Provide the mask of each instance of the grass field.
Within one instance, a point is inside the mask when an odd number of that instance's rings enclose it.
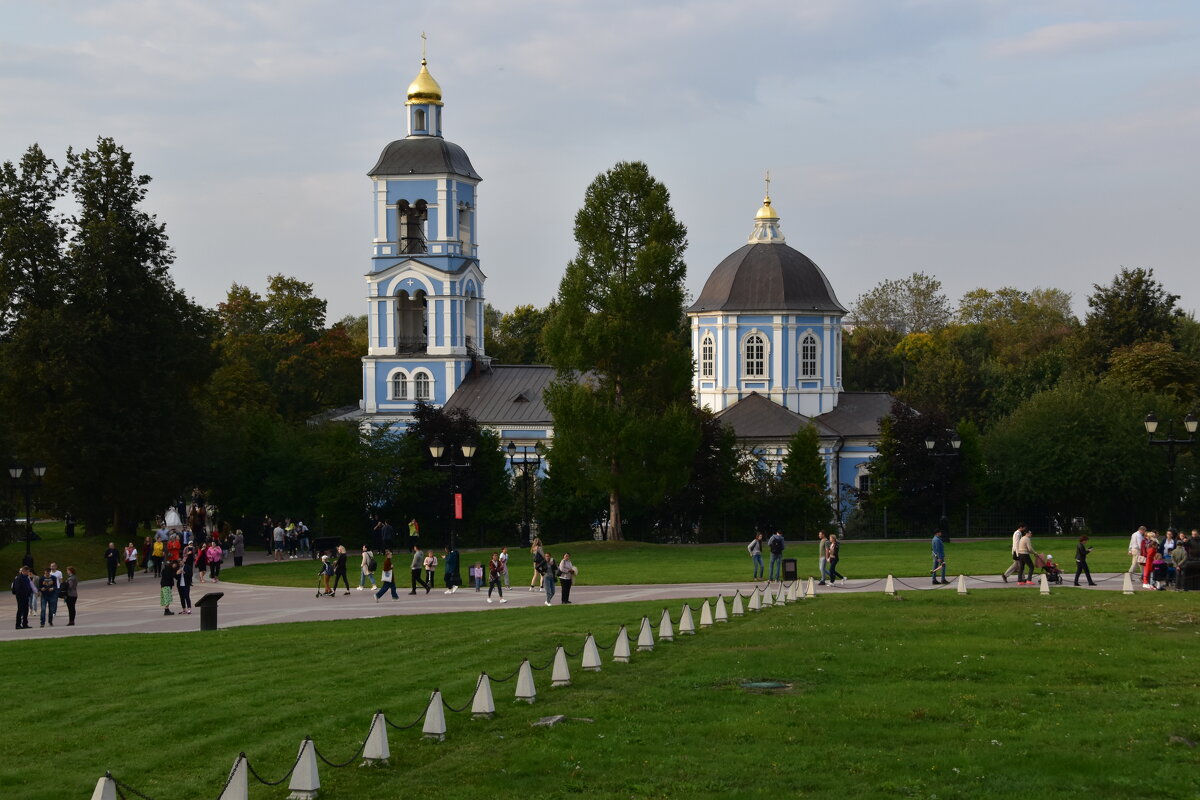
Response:
[[[752,564],[743,544],[690,546],[625,543],[579,542],[549,547],[556,558],[566,550],[580,569],[580,584],[607,585],[746,581],[752,577]],[[843,545],[839,571],[851,578],[881,578],[890,573],[899,576],[928,575],[931,564],[929,542],[869,542],[851,541]],[[1010,563],[1009,542],[964,540],[947,545],[948,574],[989,575],[996,579]],[[315,567],[307,559],[249,566],[241,570],[227,570],[222,575],[224,580],[265,585],[306,587],[312,583]],[[1095,551],[1088,560],[1093,572],[1110,572],[1128,569],[1127,536],[1092,540]],[[1051,553],[1073,578],[1075,541],[1045,537],[1033,541],[1040,550]],[[801,578],[817,573],[816,542],[801,542],[789,546],[783,555],[797,558]],[[534,572],[527,550],[510,549],[513,585],[527,585]],[[467,566],[476,561],[486,562],[492,551],[465,550],[461,554],[462,573],[465,579]],[[351,553],[349,564],[352,582],[357,583],[360,557]],[[407,570],[411,558],[405,554],[396,555],[401,570]]]
[[[532,707],[512,701],[513,683],[494,685],[498,717],[487,722],[449,713],[447,742],[423,742],[416,730],[390,733],[393,763],[380,769],[322,768],[323,798],[452,797],[674,797],[1027,798],[1031,796],[1196,798],[1200,790],[1200,724],[1197,708],[1200,617],[1194,595],[1055,592],[1051,594],[977,591],[965,598],[946,593],[822,597],[755,614],[660,646],[624,665],[605,662],[601,673],[582,673],[573,660],[574,686],[550,689],[548,672],[536,673],[540,698]],[[306,733],[332,761],[349,759],[367,732],[371,714],[382,707],[399,724],[415,720],[434,687],[453,705],[467,704],[479,670],[507,676],[525,656],[541,667],[559,642],[577,650],[589,629],[608,645],[618,625],[661,614],[662,603],[574,606],[567,615],[534,609],[239,628],[203,633],[85,637],[0,644],[0,660],[9,665],[13,723],[0,730],[0,795],[16,798],[86,798],[105,769],[153,799],[216,797],[236,754],[243,749],[266,779],[284,774]],[[777,678],[793,687],[780,695],[747,693],[741,681]],[[589,718],[547,729],[530,726],[537,718],[556,713]],[[286,792],[253,785],[252,798],[277,798]]]

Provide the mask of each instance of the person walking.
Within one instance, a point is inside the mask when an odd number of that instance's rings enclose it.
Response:
[[[193,580],[195,552],[193,547],[189,545],[185,548],[182,563],[177,575],[177,586],[182,614],[191,614],[193,608],[190,596],[190,592]]]
[[[1017,552],[1021,538],[1028,529],[1024,523],[1018,525],[1012,535],[1011,554],[1011,563],[1007,569],[1000,575],[1006,584],[1010,576],[1019,571],[1021,562]]]
[[[490,604],[493,602],[491,598],[493,589],[497,590],[499,597],[499,601],[502,605],[508,601],[503,597],[502,576],[502,564],[497,553],[493,552],[488,566],[489,574],[489,581],[488,592],[486,602]]]
[[[78,581],[77,572],[74,566],[68,566],[66,575],[64,579],[63,595],[68,611],[68,626],[74,626],[76,618],[76,605],[78,598]]]
[[[385,549],[384,554],[383,570],[381,574],[381,584],[375,595],[377,603],[384,594],[390,590],[393,601],[399,599],[396,588],[394,577],[392,557],[391,551]]]
[[[133,582],[138,560],[138,551],[131,541],[124,549],[124,559],[128,577],[127,582]]]
[[[763,538],[761,533],[756,533],[754,537],[747,546],[747,550],[752,560],[753,568],[753,580],[760,580],[764,575],[764,566],[762,558],[762,548]]]
[[[1079,538],[1075,555],[1077,569],[1074,580],[1074,586],[1080,586],[1079,579],[1081,574],[1085,574],[1089,586],[1095,586],[1096,584],[1092,579],[1087,562],[1087,556],[1094,549],[1087,545],[1089,537],[1084,535]]]
[[[169,562],[163,566],[159,574],[160,580],[160,603],[163,609],[164,616],[169,616],[175,614],[170,610],[173,594],[173,589],[176,584],[177,566],[174,562]]]
[[[444,576],[444,580],[446,587],[445,594],[451,594],[456,592],[460,581],[459,574],[459,552],[451,546],[448,546],[445,551],[443,562]]]
[[[429,586],[434,585],[436,568],[438,563],[435,553],[431,550],[426,555],[423,561],[425,583]]]
[[[348,581],[347,564],[347,553],[346,548],[342,545],[338,545],[336,549],[337,554],[334,563],[334,578],[332,590],[335,595],[340,581],[344,587],[346,596],[350,594],[350,589]]]
[[[213,583],[219,582],[219,576],[223,562],[224,551],[220,544],[220,539],[215,534],[207,548],[207,559],[210,577]]]
[[[577,569],[573,564],[568,553],[564,553],[558,564],[558,579],[562,590],[560,604],[571,604],[570,595],[571,589],[577,573]],[[759,565],[761,569],[761,559]]]
[[[529,591],[535,591],[535,586],[542,589],[543,583],[543,564],[545,557],[540,537],[535,538],[531,546],[531,553],[534,571],[530,581]]]
[[[768,540],[767,543],[770,554],[769,581],[774,581],[780,578],[782,570],[782,557],[785,546],[785,541],[781,532],[777,530]]]
[[[1019,561],[1018,574],[1018,585],[1032,585],[1035,568],[1034,559],[1037,555],[1032,543],[1032,535],[1029,529],[1025,528],[1018,543],[1017,554]],[[1028,575],[1026,578],[1024,570],[1028,566]]]
[[[946,575],[946,560],[942,530],[936,530],[931,541],[933,563],[932,572],[932,585],[947,584]],[[938,577],[939,569],[941,574],[941,581]]]
[[[369,580],[372,592],[377,589],[374,575],[377,566],[375,557],[373,551],[369,549],[368,545],[364,544],[362,548],[360,571],[360,584],[357,590],[362,591]]]
[[[1144,589],[1156,589],[1154,578],[1154,562],[1158,557],[1160,545],[1156,531],[1147,531],[1143,545],[1143,566],[1142,577]]]
[[[107,573],[107,585],[114,585],[117,570],[121,560],[121,552],[115,547],[114,542],[109,542],[104,555]]]
[[[431,587],[423,578],[424,564],[424,554],[417,544],[411,544],[412,560],[410,565],[411,577],[411,589],[410,594],[415,595],[417,585],[420,584],[428,594]]]
[[[1127,550],[1128,553],[1131,557],[1131,564],[1128,571],[1132,574],[1140,573],[1144,564],[1145,536],[1147,532],[1146,526],[1142,525],[1131,534]]]
[[[208,549],[206,545],[202,543],[196,545],[196,551],[195,572],[198,577],[198,582],[202,584],[205,582],[205,577],[208,567]]]
[[[818,559],[819,577],[819,581],[818,585],[826,585],[828,574],[828,537],[825,531],[821,530],[818,534],[818,541],[819,555]]]
[[[34,592],[31,582],[31,574],[28,566],[22,565],[13,580],[11,586],[11,590],[17,602],[15,629],[19,630],[30,628],[29,619],[30,602]]]
[[[555,593],[555,581],[557,573],[557,565],[550,552],[545,552],[543,564],[544,570],[542,574],[546,597],[545,606],[551,606]]]
[[[840,544],[837,534],[832,533],[828,535],[828,561],[827,566],[829,575],[828,580],[828,584],[832,586],[835,585],[835,581],[840,578],[844,587],[846,578],[837,571],[837,565],[840,559]]]
[[[499,560],[505,588],[509,588],[510,584],[509,571],[509,556],[507,546],[503,546],[499,554]]]

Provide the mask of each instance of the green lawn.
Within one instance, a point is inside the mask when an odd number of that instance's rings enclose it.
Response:
[[[480,722],[450,713],[445,743],[422,742],[417,731],[390,732],[393,764],[381,769],[322,768],[323,798],[402,797],[417,791],[432,797],[779,797],[922,798],[1147,797],[1195,800],[1200,784],[1200,720],[1197,709],[1200,618],[1193,595],[977,591],[965,598],[947,592],[823,597],[765,610],[638,655],[626,666],[605,661],[601,673],[582,673],[573,660],[573,686],[551,690],[547,672],[536,673],[539,698],[534,706],[512,702],[513,683],[495,684],[498,718]],[[372,712],[382,707],[399,724],[415,720],[433,687],[442,689],[452,706],[467,703],[480,670],[506,676],[527,656],[540,667],[560,642],[576,650],[589,629],[608,645],[618,625],[661,614],[662,603],[524,609],[230,629],[206,633],[85,637],[0,643],[0,660],[49,673],[40,682],[27,672],[28,700],[12,704],[15,716],[29,722],[0,730],[0,785],[6,798],[87,797],[106,769],[150,798],[216,797],[236,753],[244,749],[265,779],[284,774],[306,733],[331,760],[347,760],[365,736]],[[747,693],[739,684],[753,679],[779,679],[793,688],[779,695]],[[588,718],[547,729],[530,726],[538,717],[557,713]],[[252,798],[282,798],[284,790],[251,786]]]
[[[556,558],[566,550],[580,569],[580,582],[601,585],[747,581],[752,577],[752,564],[743,544],[690,546],[625,543],[579,542],[549,547]],[[899,576],[928,575],[931,562],[928,542],[869,542],[849,541],[843,545],[839,571],[851,578],[881,578],[890,573]],[[984,575],[996,578],[1010,563],[1010,542],[965,540],[947,545],[948,574]],[[316,567],[307,559],[249,566],[241,570],[226,570],[221,577],[226,580],[266,585],[306,587],[312,583]],[[1088,562],[1094,572],[1110,572],[1128,569],[1127,536],[1092,539],[1095,550]],[[1075,541],[1043,536],[1034,540],[1036,547],[1054,556],[1073,578]],[[801,542],[790,545],[783,555],[797,558],[801,578],[817,572],[816,542]],[[512,584],[527,584],[533,573],[527,550],[511,550]],[[492,551],[464,550],[461,555],[462,571],[465,580],[467,566],[476,561],[486,562]],[[359,557],[350,555],[351,582],[357,583]],[[405,553],[397,556],[400,568],[406,571],[411,560]]]

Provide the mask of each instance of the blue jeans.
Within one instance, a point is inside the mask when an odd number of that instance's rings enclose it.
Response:
[[[547,602],[552,602],[555,595],[555,580],[548,575],[547,575],[544,581],[544,585]]]
[[[945,581],[946,577],[946,563],[935,556],[933,559],[932,575],[934,579],[937,579],[939,570],[940,568],[940,576],[942,581]]]
[[[782,554],[779,555],[771,554],[770,565],[769,580],[774,581],[780,579],[782,568]]]
[[[360,573],[360,587],[364,587],[369,580],[372,588],[376,588],[376,585],[373,573]]]
[[[758,579],[762,577],[764,573],[764,566],[761,553],[756,553],[752,555],[752,559],[754,566],[754,578]]]
[[[824,584],[827,580],[828,574],[827,558],[822,557],[818,559],[818,563],[820,576],[820,583]]]
[[[43,595],[41,601],[41,607],[40,614],[41,624],[44,625],[47,621],[47,614],[48,612],[51,624],[54,616],[57,610],[57,601],[58,599],[56,595]]]
[[[381,597],[390,590],[393,599],[399,599],[398,596],[395,583],[392,581],[384,581],[377,591],[375,595],[377,599]]]

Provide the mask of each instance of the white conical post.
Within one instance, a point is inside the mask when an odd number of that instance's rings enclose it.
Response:
[[[807,595],[803,581],[797,580],[795,584],[794,584],[796,595],[795,599],[800,600],[805,599]]]
[[[531,666],[527,658],[521,664],[518,676],[516,688],[516,699],[532,704],[536,698],[536,688],[534,684]]]
[[[311,739],[306,737],[301,744],[297,763],[292,773],[288,788],[291,792],[288,796],[288,800],[316,800],[320,787],[320,782],[314,747]]]
[[[762,597],[757,587],[755,587],[751,592],[747,606],[750,611],[759,611],[762,607]],[[738,615],[738,613],[735,606],[734,616]]]
[[[894,596],[896,592],[894,577],[892,574],[888,574],[886,579],[884,591],[886,595]]]
[[[957,594],[962,595],[968,594],[967,588],[966,586],[965,575],[960,574],[957,583]]]
[[[589,633],[585,642],[581,666],[583,670],[590,671],[601,671],[601,662],[598,648],[593,635]]]
[[[372,765],[385,763],[390,757],[390,750],[387,733],[386,719],[383,712],[379,711],[373,716],[370,730],[364,748],[362,766]]]
[[[563,646],[559,645],[556,650],[553,663],[552,678],[551,687],[569,686],[571,683],[570,673],[566,655]]]
[[[654,645],[650,624],[647,617],[643,617],[637,641],[637,649],[639,652],[644,651],[653,651]]]
[[[807,591],[806,596],[811,598],[816,596],[815,587],[815,583],[814,578],[810,576],[807,587]]]
[[[706,598],[701,607],[700,620],[699,624],[701,628],[711,627],[714,622],[710,603]]]
[[[696,632],[696,627],[694,621],[692,612],[689,604],[684,603],[681,612],[681,617],[679,625],[679,633],[682,635],[694,635]]]
[[[1045,595],[1050,595],[1050,589],[1047,575],[1043,574],[1040,581],[1040,594]]]
[[[728,622],[729,620],[723,595],[718,595],[714,612],[714,621],[717,623]]]
[[[732,604],[731,614],[736,617],[743,616],[745,613],[740,592],[736,592]]]
[[[246,758],[244,751],[236,759],[230,771],[226,785],[218,800],[248,800],[248,771],[245,764]]]
[[[773,598],[769,586],[763,593],[761,605],[764,607],[768,607],[773,605]]]
[[[788,599],[787,595],[787,591],[783,583],[781,582],[775,601],[776,605],[786,605]]]
[[[99,779],[94,790],[91,800],[118,800],[118,796],[115,781],[108,772],[107,774]]]
[[[1133,586],[1130,572],[1125,572],[1123,580],[1123,585],[1122,590],[1124,595],[1130,595],[1134,594]]]
[[[797,579],[790,584],[788,594],[788,601],[794,602],[798,600],[800,591],[802,591],[799,579]]]
[[[490,718],[495,712],[495,706],[489,677],[485,671],[480,677],[472,703],[472,717],[477,718]]]
[[[673,641],[674,635],[673,623],[668,610],[664,608],[660,620],[658,637],[660,641]]]
[[[630,663],[630,644],[626,626],[622,625],[618,633],[614,647],[613,658],[613,662],[626,663]]]
[[[446,724],[442,698],[440,690],[434,690],[426,710],[422,732],[424,737],[444,741],[446,730]]]

